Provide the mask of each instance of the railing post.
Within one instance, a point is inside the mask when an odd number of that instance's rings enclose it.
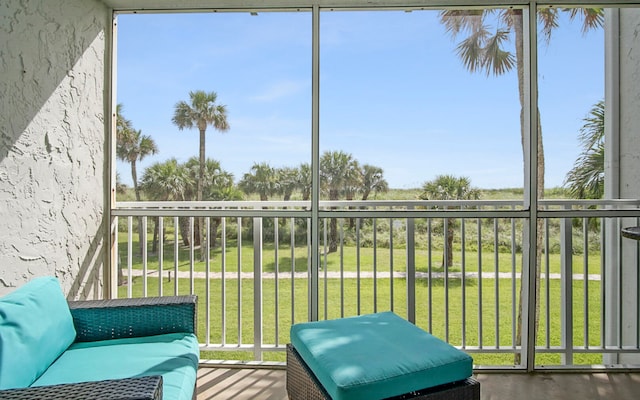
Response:
[[[253,263],[254,306],[253,304],[254,316],[254,360],[258,361],[262,361],[262,321],[262,252],[263,248],[262,231],[262,217],[253,217],[253,248],[254,252]]]
[[[561,343],[564,351],[561,354],[561,361],[562,365],[573,365],[573,266],[572,257],[573,253],[572,234],[572,218],[562,218],[560,226],[561,267]]]
[[[407,263],[406,267],[407,273],[407,320],[415,324],[416,320],[416,306],[415,281],[416,277],[415,254],[415,218],[407,218],[407,231],[406,236],[407,250]],[[413,207],[408,207],[408,210],[413,210]]]

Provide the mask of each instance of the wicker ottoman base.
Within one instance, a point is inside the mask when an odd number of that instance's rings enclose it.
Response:
[[[286,375],[287,381],[286,386],[289,399],[294,400],[326,400],[331,398],[320,384],[313,373],[306,364],[292,345],[288,343],[287,348],[287,370]],[[391,398],[394,400],[406,399],[427,400],[480,400],[480,383],[470,377],[465,381],[442,385],[422,390],[417,392],[409,393]]]

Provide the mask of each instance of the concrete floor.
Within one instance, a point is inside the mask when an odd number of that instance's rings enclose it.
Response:
[[[545,373],[529,374],[499,374],[489,373],[476,375],[476,379],[481,382],[481,400],[503,399],[534,400],[568,399],[587,400],[599,399],[616,400],[633,400],[640,399],[640,372],[633,373],[597,373],[587,374],[565,373],[549,374]],[[281,369],[267,369],[209,368],[203,367],[198,370],[198,393],[197,400],[220,399],[244,400],[249,399],[272,400],[287,400],[285,371]]]

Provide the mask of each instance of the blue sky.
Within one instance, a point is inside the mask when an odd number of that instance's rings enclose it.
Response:
[[[435,11],[379,12],[325,12],[321,13],[320,60],[320,151],[345,150],[361,163],[380,166],[391,188],[414,188],[442,173],[469,177],[474,186],[482,188],[522,187],[523,181],[516,71],[497,77],[468,73],[455,53],[456,43],[445,31]],[[216,91],[219,103],[227,105],[230,130],[224,134],[209,128],[207,132],[207,156],[217,160],[239,180],[255,162],[267,162],[274,167],[295,166],[311,160],[311,13],[294,13],[239,13],[119,15],[118,19],[117,102],[124,105],[124,116],[145,134],[152,136],[160,151],[139,163],[139,179],[147,165],[174,157],[183,162],[199,153],[197,130],[180,131],[171,121],[176,102],[187,99],[191,90]],[[579,153],[578,131],[591,106],[604,96],[603,30],[582,35],[579,22],[562,20],[550,43],[539,48],[539,95],[546,159],[546,187],[560,186]],[[117,169],[124,183],[131,184],[129,165],[118,162]]]

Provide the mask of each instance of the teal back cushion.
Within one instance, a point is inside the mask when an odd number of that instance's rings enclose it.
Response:
[[[76,334],[69,308],[58,281],[51,276],[33,280],[0,299],[0,389],[29,387],[70,345],[74,341]]]

